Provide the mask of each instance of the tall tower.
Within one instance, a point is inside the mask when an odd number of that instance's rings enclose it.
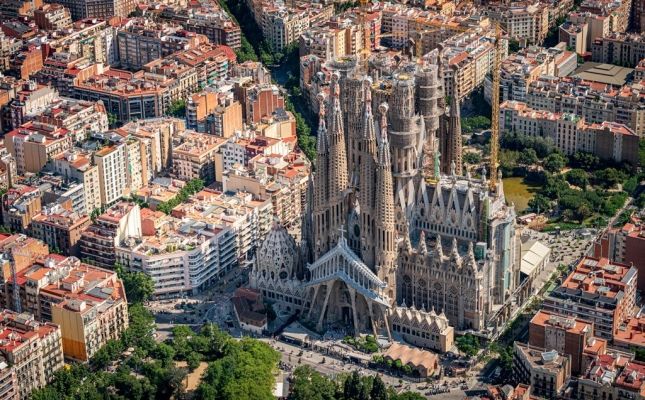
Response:
[[[340,103],[340,97],[339,76],[333,73],[331,81],[331,88],[332,94],[329,105],[331,109],[328,122],[329,126],[328,136],[329,150],[329,172],[327,179],[329,183],[328,212],[327,226],[329,230],[330,246],[334,246],[337,241],[340,229],[344,228],[347,214],[345,198],[348,187],[348,171],[346,153],[346,144],[343,121],[343,114]]]
[[[375,243],[373,239],[374,226],[373,221],[375,217],[375,199],[374,195],[377,188],[375,180],[375,174],[377,154],[377,146],[376,129],[372,112],[371,85],[371,79],[366,77],[363,81],[363,87],[364,99],[360,137],[356,140],[357,150],[356,163],[359,173],[357,191],[357,196],[360,206],[360,222],[361,256],[365,264],[370,267],[374,266],[375,260]]]
[[[433,65],[424,65],[420,66],[416,73],[416,90],[418,111],[422,116],[424,120],[425,130],[425,137],[423,145],[423,169],[424,177],[431,179],[439,179],[434,170],[434,166],[435,160],[439,155],[438,133],[440,125],[440,117],[442,113],[438,102],[443,96],[439,79],[439,66],[435,64]]]
[[[405,219],[410,217],[415,203],[415,194],[414,183],[421,166],[424,132],[424,125],[423,120],[415,111],[415,81],[413,76],[405,73],[397,73],[393,78],[392,91],[389,104],[391,108],[388,113],[390,123],[388,134],[391,147],[392,174],[394,179],[397,229],[402,232]]]
[[[393,180],[391,170],[391,159],[387,131],[387,114],[388,106],[384,103],[378,108],[381,114],[380,135],[376,165],[375,221],[374,219],[375,235],[374,239],[375,247],[375,260],[378,277],[386,284],[386,294],[392,303],[396,300],[396,285],[395,266],[397,254],[395,240],[396,236],[395,213],[394,207]]]
[[[441,122],[439,143],[439,147],[441,155],[441,169],[442,173],[447,174],[452,173],[453,163],[457,174],[461,176],[463,163],[462,160],[462,148],[461,125],[457,86],[457,82],[453,80],[453,96],[451,96],[449,109],[445,113]]]
[[[312,209],[313,219],[313,231],[311,235],[313,242],[312,246],[314,259],[325,253],[329,247],[328,230],[325,225],[329,196],[329,192],[327,176],[329,172],[329,152],[328,137],[326,125],[325,108],[325,102],[323,94],[318,96],[320,106],[319,109],[319,125],[317,133],[317,156],[315,162],[315,169],[313,181],[310,187],[313,187],[313,205]]]
[[[342,114],[339,96],[339,75],[335,72],[332,76],[331,87],[332,94],[327,106],[332,109],[326,119],[324,99],[320,98],[320,117],[317,144],[317,155],[315,172],[313,184],[314,192],[313,207],[314,231],[314,258],[318,258],[337,243],[340,229],[344,228],[347,214],[345,198],[348,186],[347,171],[346,148]]]
[[[348,162],[350,177],[350,186],[356,187],[359,173],[360,165],[358,161],[360,152],[358,143],[361,139],[362,129],[361,120],[362,122],[362,112],[364,109],[364,84],[363,80],[356,77],[349,77],[342,79],[341,77],[341,82],[343,89],[340,96],[347,136]]]

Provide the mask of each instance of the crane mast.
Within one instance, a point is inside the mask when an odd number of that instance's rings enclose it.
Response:
[[[501,36],[502,32],[499,23],[495,23],[495,41],[494,62],[492,72],[492,87],[491,104],[492,108],[491,123],[491,137],[490,176],[490,188],[491,192],[496,191],[497,187],[498,174],[497,173],[499,153],[499,101],[500,79],[501,59],[502,55],[501,46]]]

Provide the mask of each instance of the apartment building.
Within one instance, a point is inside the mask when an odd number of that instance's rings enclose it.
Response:
[[[208,38],[210,42],[216,45],[224,45],[234,49],[239,49],[241,46],[241,30],[239,26],[226,11],[221,8],[218,2],[214,1],[205,1],[201,2],[193,2],[187,7],[171,7],[164,6],[159,14],[159,18],[180,24],[187,30],[199,34],[204,35]]]
[[[204,88],[228,77],[232,66],[236,64],[236,55],[229,47],[221,45],[215,45],[207,43],[201,43],[194,48],[177,52],[170,56],[171,59],[196,71],[199,87]]]
[[[490,9],[488,13],[489,17],[499,22],[504,30],[510,38],[518,41],[521,45],[534,44],[541,44],[546,37],[549,27],[549,8],[539,2],[527,1],[521,2],[514,2],[509,5],[496,5]]]
[[[104,205],[110,205],[117,201],[121,198],[128,187],[127,154],[127,148],[125,143],[119,143],[107,146],[94,153],[93,160],[98,168],[101,202]]]
[[[425,54],[438,47],[440,43],[467,30],[479,28],[486,29],[490,27],[490,20],[486,17],[473,17],[469,14],[463,15],[447,16],[434,11],[417,9],[401,4],[386,3],[382,8],[381,27],[383,35],[383,43],[395,48],[403,48],[409,45],[410,39],[417,41],[421,35],[421,53]]]
[[[104,20],[108,20],[113,17],[127,17],[135,8],[137,3],[133,0],[59,0],[51,1],[47,0],[47,2],[57,3],[69,9],[73,20],[78,20],[90,18],[95,18]]]
[[[300,56],[312,54],[320,58],[323,62],[332,61],[347,56],[358,56],[363,53],[366,44],[370,46],[368,50],[373,51],[380,45],[381,27],[381,10],[368,10],[363,21],[358,20],[360,15],[350,10],[342,14],[333,16],[326,24],[316,27],[312,27],[303,33],[299,40]],[[367,27],[368,38],[364,36]]]
[[[583,12],[577,11],[569,14],[568,17],[568,21],[572,24],[583,27],[586,27],[586,32],[583,54],[591,51],[594,40],[608,36],[610,33],[610,17],[599,15],[588,12]]]
[[[133,18],[122,28],[118,30],[116,37],[120,68],[138,70],[150,62],[170,55],[176,52],[196,48],[201,44],[209,42],[207,37],[185,30],[178,25],[154,22],[148,18]]]
[[[61,5],[56,3],[54,4],[45,4],[41,7],[35,10],[34,11],[34,21],[39,28],[46,31],[59,30],[70,28],[72,25],[71,15],[68,9]]]
[[[128,239],[141,237],[141,224],[140,209],[138,205],[125,202],[120,202],[111,207],[98,217],[95,220],[86,230],[82,232],[79,242],[80,251],[82,259],[87,259],[91,260],[92,264],[97,265],[103,268],[113,268],[116,261],[115,252],[115,248]]]
[[[30,225],[33,219],[42,209],[41,194],[37,187],[22,185],[14,185],[14,187],[8,189],[7,193],[2,197],[2,215],[4,227],[11,231],[20,233],[27,232]]]
[[[25,118],[31,120],[65,129],[71,132],[74,136],[74,141],[79,142],[83,141],[89,137],[92,133],[108,131],[108,119],[106,110],[101,102],[94,102],[64,98],[55,98],[46,107],[34,115],[27,114]]]
[[[206,120],[209,115],[213,113],[215,109],[219,106],[219,94],[213,90],[207,90],[199,93],[192,94],[188,99],[186,105],[186,124],[187,128],[200,132],[206,132]]]
[[[637,272],[636,268],[626,264],[612,262],[605,258],[583,257],[579,263],[561,285],[544,298],[543,310],[566,316],[578,318],[593,322],[594,326],[594,335],[608,341],[613,340],[613,332],[619,327],[620,323],[632,315],[635,302],[637,279]]]
[[[594,245],[594,257],[606,257],[617,262],[628,264],[632,264],[638,269],[638,290],[645,293],[645,226],[642,220],[633,217],[632,220],[621,227],[608,229],[598,242]]]
[[[600,398],[609,399],[639,399],[645,397],[645,364],[635,361],[629,359],[623,355],[618,354],[609,354],[597,357],[594,361],[587,369],[583,375],[577,379],[577,396],[573,398],[580,400]]]
[[[9,104],[9,110],[11,117],[9,126],[15,129],[24,123],[38,115],[50,106],[53,101],[58,98],[58,94],[56,90],[47,86],[38,84],[34,81],[30,80],[21,85],[20,89],[16,90]]]
[[[246,93],[244,105],[246,109],[245,115],[247,124],[255,124],[261,122],[263,119],[270,118],[275,111],[279,108],[285,109],[285,101],[279,87],[275,85],[253,85],[245,91]]]
[[[145,71],[131,72],[113,69],[106,69],[83,80],[76,80],[73,86],[74,96],[83,100],[102,101],[108,113],[115,115],[119,121],[124,122],[141,119],[155,118],[163,116],[173,101],[180,99],[181,90],[174,90],[178,84],[177,80],[169,77],[156,74],[152,75],[146,74]]]
[[[563,390],[569,377],[571,376],[571,357],[566,354],[560,353],[556,350],[547,350],[543,348],[535,347],[518,342],[514,342],[513,369],[514,378],[516,381],[530,385],[534,395],[552,399],[558,398],[560,391]]]
[[[5,18],[14,18],[28,16],[32,16],[35,10],[42,6],[43,2],[40,0],[8,0],[1,3],[0,6],[0,15]]]
[[[573,50],[577,55],[584,56],[587,51],[588,32],[589,26],[585,23],[578,24],[568,21],[559,26],[559,41],[565,43],[567,47]]]
[[[588,12],[595,15],[607,17],[609,18],[609,26],[610,32],[615,32],[624,33],[628,29],[630,19],[632,4],[632,0],[619,0],[615,1],[607,0],[585,0],[581,2],[578,10],[581,12]]]
[[[645,118],[644,85],[637,82],[629,83],[619,88],[612,86],[570,77],[558,78],[543,76],[530,84],[526,97],[527,105],[534,109],[575,114],[584,118],[587,123],[617,122],[625,125],[631,129],[640,137],[645,136]]]
[[[172,175],[177,179],[185,181],[189,181],[193,179],[201,179],[208,185],[215,181],[216,173],[216,155],[219,151],[220,147],[225,143],[225,139],[211,135],[200,134],[193,131],[188,130],[173,136],[172,164]]]
[[[255,200],[250,193],[240,192],[233,194],[227,192],[223,193],[211,190],[203,190],[183,203],[174,208],[171,215],[176,218],[192,220],[215,226],[222,226],[230,228],[234,235],[237,260],[241,263],[250,262],[253,258],[255,252],[270,229],[273,216],[272,204],[270,200]]]
[[[167,178],[157,178],[146,186],[140,189],[136,193],[132,193],[138,198],[147,203],[151,210],[156,211],[159,205],[175,199],[185,184],[185,182],[179,180]],[[145,219],[143,215],[141,219]]]
[[[503,59],[500,68],[500,101],[512,100],[525,102],[529,85],[544,75],[566,77],[577,68],[577,58],[575,53],[555,47],[548,49],[537,46],[529,46]],[[484,95],[486,100],[490,102],[492,82],[491,77],[487,75],[484,82]]]
[[[55,372],[62,368],[64,364],[61,330],[59,326],[48,322],[37,322],[32,314],[3,310],[0,314],[0,353],[2,357],[3,370],[0,374],[0,381],[5,384],[0,387],[0,393],[4,393],[2,399],[19,400],[28,399],[33,391],[42,388],[53,380]]]
[[[605,354],[607,349],[607,341],[593,337],[593,323],[580,319],[567,317],[541,310],[529,322],[529,345],[550,350],[555,350],[559,353],[569,355],[571,359],[571,371],[572,375],[578,375],[585,371],[594,359],[599,355]]]
[[[6,284],[13,280],[12,270],[19,272],[29,267],[38,259],[49,255],[49,251],[48,246],[41,241],[22,234],[15,234],[11,235],[3,234],[0,237],[0,250],[7,256],[0,263],[0,286],[5,293],[7,293]],[[3,309],[11,308],[14,301],[13,295],[7,298],[0,296],[0,304]],[[9,262],[13,260],[13,265]]]
[[[38,260],[29,267],[21,271],[15,283],[19,286],[16,290],[20,291],[20,300],[22,309],[35,315],[38,319],[53,323],[60,327],[59,341],[62,337],[62,351],[67,359],[86,363],[108,340],[117,340],[128,326],[127,301],[122,283],[115,272],[82,263],[75,257],[66,257],[51,255],[43,259]],[[6,284],[7,290],[1,295],[6,298],[11,298],[14,289],[12,280]]]
[[[180,296],[184,293],[197,294],[215,284],[219,279],[238,265],[236,254],[236,235],[232,229],[222,224],[215,224],[210,221],[188,218],[177,219],[158,212],[147,210],[141,212],[143,234],[140,238],[127,240],[115,248],[117,261],[130,270],[148,274],[155,283],[155,297],[173,297]]]
[[[444,88],[446,96],[453,96],[458,92],[458,97],[461,102],[478,87],[484,83],[486,77],[491,71],[493,67],[495,54],[494,37],[494,31],[488,29],[475,29],[452,37],[440,43],[440,55],[443,59],[443,66]],[[501,58],[505,59],[508,54],[508,43],[505,39],[501,44],[502,53]],[[455,91],[455,81],[457,86]]]
[[[59,30],[51,37],[47,44],[48,48],[51,49],[49,57],[67,55],[70,57],[69,61],[79,60],[79,62],[100,63],[108,65],[115,65],[118,60],[118,56],[116,36],[117,29],[109,24],[105,19],[87,18],[75,21],[69,29]],[[47,60],[44,61],[46,66]]]
[[[83,214],[91,215],[94,210],[101,207],[101,192],[100,175],[98,166],[92,162],[93,158],[92,153],[77,148],[76,147],[52,157],[47,164],[46,169],[58,174],[68,180],[82,184],[83,188],[84,210]]]
[[[622,33],[614,33],[610,35],[595,39],[592,43],[592,61],[596,62],[612,64],[628,67],[636,67],[641,60],[645,59],[645,32],[643,33],[632,33],[628,34]]]
[[[303,33],[311,27],[315,27],[328,21],[334,13],[334,9],[333,4],[311,3],[299,3],[294,7],[290,7],[281,1],[277,2],[264,0],[246,0],[256,22],[261,29],[264,36],[271,44],[275,51],[281,51],[290,44],[296,42]]]
[[[88,215],[81,215],[74,211],[64,209],[60,207],[53,207],[51,208],[46,208],[38,215],[33,218],[29,231],[31,236],[44,242],[52,249],[56,249],[63,254],[67,255],[80,256],[80,251],[78,243],[80,239],[82,231],[90,225],[91,221]]]
[[[28,80],[39,71],[43,68],[43,52],[40,46],[38,46],[31,44],[29,44],[24,46],[9,59],[9,69],[6,73],[12,75],[24,80]]]
[[[117,130],[118,134],[124,137],[130,136],[140,139],[142,143],[146,147],[145,154],[142,158],[142,163],[146,164],[145,170],[148,172],[148,181],[151,181],[159,172],[171,169],[173,138],[186,130],[185,120],[176,118],[158,118],[131,122],[123,126]]]
[[[222,176],[222,186],[225,191],[240,191],[250,193],[257,199],[269,199],[272,204],[274,214],[284,228],[293,228],[299,226],[302,214],[306,209],[306,193],[310,171],[310,165],[303,155],[292,152],[283,157],[276,154],[258,155],[249,160],[248,164],[244,165],[238,162],[230,166]],[[244,160],[243,154],[238,155]]]
[[[225,98],[221,104],[206,118],[206,131],[212,134],[226,138],[230,138],[243,129],[244,125],[242,115],[242,105],[236,100]]]

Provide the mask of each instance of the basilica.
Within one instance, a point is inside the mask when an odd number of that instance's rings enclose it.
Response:
[[[319,95],[319,122],[314,173],[308,187],[307,208],[302,220],[302,233],[297,241],[276,222],[259,249],[250,278],[251,286],[257,289],[282,312],[296,314],[319,332],[339,326],[356,333],[367,332],[391,338],[393,333],[403,333],[433,347],[442,348],[439,332],[488,329],[489,320],[518,284],[519,267],[514,207],[505,201],[502,181],[496,171],[480,171],[475,178],[462,167],[459,105],[456,100],[444,98],[443,79],[436,63],[414,63],[385,75],[373,70],[367,74],[355,59],[342,59],[331,68],[328,95]]]

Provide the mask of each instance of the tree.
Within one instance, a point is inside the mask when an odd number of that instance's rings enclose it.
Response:
[[[198,368],[201,362],[202,358],[201,354],[198,353],[193,351],[189,353],[186,357],[187,366],[189,370],[191,372]]]
[[[358,399],[360,394],[362,385],[360,377],[357,371],[355,369],[347,378],[344,383],[343,388],[344,399]]]
[[[625,173],[614,168],[606,168],[606,169],[596,172],[595,177],[595,181],[607,188],[612,188],[626,179]]]
[[[168,114],[174,117],[180,118],[184,118],[186,113],[186,101],[183,99],[179,99],[171,102],[168,109]]]
[[[463,157],[463,161],[468,164],[475,165],[479,164],[481,161],[481,156],[479,153],[471,152],[466,152]]]
[[[109,112],[107,113],[108,121],[108,125],[110,129],[113,129],[117,127],[119,122],[117,115]]]
[[[115,269],[119,277],[122,279],[129,303],[141,303],[150,299],[154,293],[155,287],[154,282],[150,276],[142,272],[137,271],[133,272],[125,270],[122,265],[117,263],[115,265]]]
[[[529,148],[519,153],[518,159],[518,163],[525,166],[530,166],[535,164],[539,161],[535,150],[531,148]]]
[[[289,400],[332,400],[336,399],[336,386],[333,381],[314,370],[309,366],[302,366],[295,369],[293,376]]]
[[[534,212],[539,213],[543,213],[548,211],[551,207],[550,202],[548,198],[538,193],[531,199],[528,203],[529,208]]]
[[[388,400],[387,388],[385,384],[379,375],[376,375],[373,379],[370,394],[370,400]]]
[[[479,351],[480,345],[478,338],[471,334],[467,334],[456,338],[455,343],[459,351],[471,357],[476,355]]]
[[[558,153],[551,153],[545,158],[544,163],[544,168],[548,171],[552,173],[560,172],[564,168],[566,164],[566,158]]]
[[[509,53],[515,53],[519,51],[520,49],[520,45],[518,41],[514,39],[510,39],[508,44],[509,48]]]
[[[571,184],[585,190],[589,182],[588,176],[587,172],[581,169],[573,169],[565,174],[565,179]]]

